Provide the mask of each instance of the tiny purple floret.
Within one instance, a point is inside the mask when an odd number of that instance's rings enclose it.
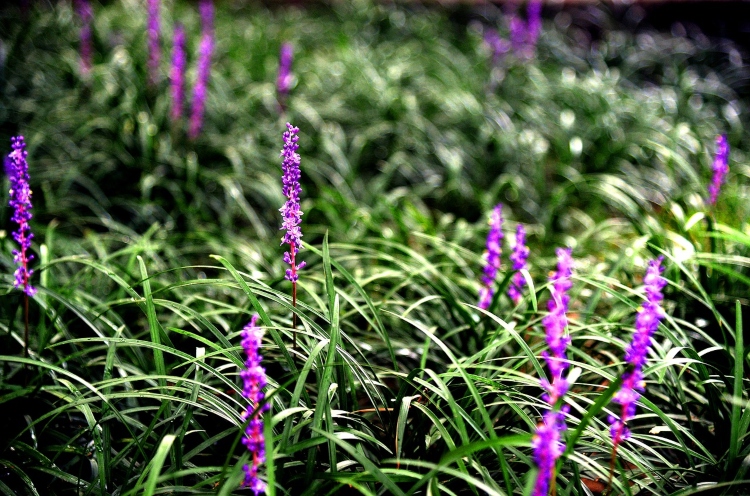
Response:
[[[726,135],[719,135],[716,139],[716,153],[712,168],[713,170],[713,176],[712,181],[708,188],[710,197],[709,200],[709,205],[715,205],[723,183],[725,182],[729,171],[728,160],[730,151]]]
[[[188,132],[189,139],[196,139],[199,134],[202,127],[204,111],[211,65],[211,60],[214,43],[214,31],[213,26],[214,10],[212,0],[201,0],[199,8],[201,17],[202,33],[199,49],[197,77],[194,89],[191,115]]]
[[[178,24],[175,27],[174,34],[172,64],[170,72],[171,94],[172,100],[171,117],[175,123],[181,119],[184,105],[184,77],[187,60],[185,48],[186,40],[185,30],[182,25]]]
[[[621,406],[620,419],[611,416],[607,419],[611,425],[610,432],[615,448],[624,440],[629,439],[630,433],[627,427],[627,422],[635,415],[636,403],[644,389],[643,370],[651,344],[651,340],[664,316],[664,312],[661,306],[663,298],[662,290],[667,283],[666,279],[661,275],[664,269],[661,265],[663,257],[650,261],[643,281],[645,286],[646,300],[638,310],[633,337],[625,353],[625,361],[631,366],[622,376],[623,381],[620,390],[615,394],[613,401]]]
[[[302,235],[300,225],[301,217],[303,213],[300,209],[300,199],[301,187],[299,182],[301,175],[300,168],[301,156],[295,152],[300,147],[297,143],[299,138],[296,134],[300,130],[287,122],[287,130],[283,135],[284,145],[280,155],[283,159],[282,164],[282,191],[287,200],[280,210],[283,220],[280,230],[287,230],[280,244],[290,244],[290,250],[284,253],[284,262],[291,266],[286,272],[285,278],[295,284],[298,279],[297,271],[305,266],[307,262],[302,262],[297,266],[296,261],[296,256],[301,247],[300,239]]]
[[[258,478],[258,467],[266,461],[262,414],[269,410],[269,404],[264,401],[263,389],[267,384],[265,370],[261,365],[262,357],[259,353],[263,332],[257,325],[258,314],[252,316],[250,323],[242,330],[242,346],[246,354],[245,369],[240,374],[243,381],[243,390],[242,394],[249,402],[247,409],[242,416],[244,420],[248,422],[242,442],[248,449],[252,457],[251,463],[244,465],[245,478],[242,483],[242,487],[249,487],[256,496],[265,492],[267,483]]]
[[[479,292],[479,298],[478,307],[485,310],[489,308],[494,295],[494,286],[497,273],[500,267],[502,248],[501,244],[503,239],[502,226],[503,222],[502,213],[502,204],[498,204],[494,208],[491,214],[489,222],[490,227],[486,242],[486,258],[487,262],[484,268],[484,274],[482,278],[482,286]]]
[[[155,85],[158,80],[159,65],[161,57],[159,39],[160,41],[160,20],[159,16],[160,0],[148,0],[147,7],[148,16],[147,23],[148,55],[148,68],[149,84]]]
[[[11,138],[12,151],[5,160],[5,170],[10,182],[10,196],[9,205],[13,210],[12,221],[18,224],[18,230],[12,233],[13,237],[20,245],[20,250],[13,250],[14,260],[18,267],[15,272],[15,287],[23,290],[26,295],[33,297],[36,293],[36,289],[31,286],[30,281],[33,270],[29,269],[28,264],[35,257],[27,251],[31,248],[31,241],[34,236],[30,229],[29,222],[32,217],[31,211],[32,207],[31,198],[32,194],[29,184],[27,153],[23,136]]]
[[[529,248],[526,245],[526,233],[523,224],[518,224],[516,232],[515,244],[512,252],[509,258],[513,263],[512,269],[517,272],[511,278],[510,285],[508,289],[508,293],[513,303],[517,305],[521,301],[523,288],[526,283],[524,276],[518,271],[527,268],[526,262],[530,252]]]

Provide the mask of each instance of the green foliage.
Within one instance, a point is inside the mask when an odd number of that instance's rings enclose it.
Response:
[[[8,423],[0,435],[0,494],[236,494],[248,456],[240,443],[247,403],[241,395],[239,331],[256,312],[267,335],[262,351],[268,378],[266,427],[269,494],[525,494],[534,483],[531,437],[546,405],[540,398],[548,272],[555,246],[572,245],[577,262],[570,314],[572,384],[566,450],[557,467],[558,495],[601,493],[610,471],[609,400],[616,393],[636,310],[645,297],[639,287],[646,260],[663,253],[668,268],[667,315],[654,340],[631,440],[619,447],[612,490],[617,494],[735,494],[747,481],[750,421],[745,373],[749,246],[745,117],[746,73],[739,50],[727,43],[710,46],[701,35],[678,37],[649,32],[630,34],[610,24],[598,42],[581,44],[582,30],[561,17],[546,23],[535,59],[492,64],[479,26],[455,23],[445,11],[336,1],[330,7],[276,9],[222,2],[217,6],[217,40],[204,131],[194,143],[185,138],[184,123],[170,123],[166,59],[174,20],[187,27],[190,65],[194,66],[200,24],[192,3],[176,1],[163,6],[163,78],[154,89],[146,86],[145,7],[129,0],[95,8],[93,72],[85,79],[78,71],[77,18],[68,3],[34,9],[25,17],[13,9],[1,10],[0,138],[23,133],[29,142],[39,294],[30,301],[31,356],[23,358],[23,298],[13,287],[9,209],[0,209],[0,409]],[[525,299],[515,306],[505,294],[512,271],[504,262],[495,300],[486,312],[476,307],[487,211],[499,201],[505,204],[507,238],[520,221],[528,226],[532,251]],[[281,133],[287,120],[300,127],[304,248],[297,307],[293,307],[278,244]],[[729,180],[715,209],[704,203],[715,134],[726,131],[732,145]],[[280,112],[274,89],[279,46],[286,40],[295,44],[294,79],[285,114]]]

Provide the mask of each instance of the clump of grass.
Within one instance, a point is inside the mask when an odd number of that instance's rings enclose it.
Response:
[[[201,133],[187,140],[170,120],[174,106],[164,77],[148,89],[147,9],[136,2],[95,7],[91,34],[93,57],[87,77],[79,73],[78,21],[67,4],[36,10],[22,23],[12,10],[0,11],[8,57],[3,66],[0,113],[5,133],[23,132],[30,143],[39,260],[37,294],[23,311],[24,294],[14,286],[10,238],[0,236],[0,347],[0,408],[9,413],[0,440],[0,491],[4,494],[241,494],[240,484],[259,458],[246,450],[245,424],[262,410],[267,468],[260,476],[268,494],[530,494],[540,474],[561,494],[603,493],[612,472],[612,493],[690,494],[708,490],[732,492],[746,482],[747,430],[743,312],[747,287],[746,183],[741,72],[731,45],[706,48],[698,39],[609,30],[598,43],[582,44],[577,25],[545,22],[534,56],[497,65],[483,44],[481,29],[451,23],[447,12],[353,2],[306,10],[216,6],[215,47]],[[652,346],[641,371],[646,386],[635,413],[628,415],[629,441],[612,441],[607,420],[621,408],[623,355],[651,283],[641,279],[647,260],[664,257],[664,318],[653,331]],[[557,338],[571,341],[565,357],[554,355],[568,371],[566,393],[544,399],[564,378],[556,373],[542,386],[548,324],[561,310],[538,305],[559,288],[544,276],[555,265],[554,246],[574,246],[577,266]],[[533,265],[493,260],[493,303],[478,306],[488,211],[502,200],[508,233],[526,228]],[[263,400],[243,396],[240,330],[250,319],[266,332],[260,343],[267,377]],[[277,141],[286,119],[296,123],[305,145],[305,175],[286,181],[307,194],[293,198],[278,185]],[[715,135],[723,131],[733,146],[732,167],[714,208],[704,204]],[[555,461],[538,470],[536,426],[550,409],[567,425]],[[286,262],[277,255],[278,206],[295,199],[286,218],[305,210],[305,241],[294,236]],[[183,23],[194,54],[201,25],[193,5],[177,2],[162,18],[163,27]],[[295,75],[281,96],[278,54],[283,43],[295,45]],[[305,247],[305,271],[293,255]],[[9,209],[1,209],[0,223],[9,224]],[[203,76],[188,70],[187,82]]]

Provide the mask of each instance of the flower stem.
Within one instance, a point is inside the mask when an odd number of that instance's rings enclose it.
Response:
[[[28,353],[29,331],[29,298],[28,294],[24,293],[24,320],[25,324],[24,337],[24,357],[28,359]]]
[[[556,496],[556,482],[555,471],[553,467],[551,474],[550,486],[550,492],[551,496]]]
[[[616,454],[618,445],[616,443],[613,447],[610,461],[609,474],[607,483],[607,487],[604,493],[606,495],[612,495],[612,486],[613,478],[616,462]]]
[[[614,442],[610,461],[610,467],[607,485],[607,488],[603,494],[608,496],[612,494],[613,489],[612,485],[614,473],[616,465],[616,459],[617,449],[619,445],[619,441]],[[627,410],[625,405],[622,404],[621,419],[626,419],[627,414]],[[619,433],[617,438],[619,439]]]
[[[297,296],[297,285],[296,281],[292,283],[292,301],[294,309],[292,317],[293,339],[293,349],[297,349],[297,334],[296,330],[297,324],[296,304]]]
[[[292,284],[292,303],[294,308],[292,316],[293,344],[293,349],[296,350],[297,348],[297,334],[296,330],[297,324],[297,316],[296,312],[297,302],[297,281],[293,279]],[[295,251],[295,242],[290,243],[290,247],[292,274],[296,274]]]

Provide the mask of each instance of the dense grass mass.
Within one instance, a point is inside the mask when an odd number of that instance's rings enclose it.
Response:
[[[454,17],[444,10],[350,1],[325,6],[269,9],[242,2],[216,3],[215,39],[203,126],[196,140],[187,137],[188,104],[179,121],[171,119],[170,64],[174,23],[186,26],[187,104],[196,80],[201,24],[196,4],[180,0],[161,2],[161,62],[150,83],[146,1],[124,0],[93,5],[91,70],[81,70],[80,17],[69,3],[0,10],[0,141],[10,153],[10,136],[25,136],[33,201],[33,297],[14,287],[13,208],[0,210],[0,495],[252,494],[239,486],[250,458],[241,441],[247,424],[242,412],[259,408],[242,397],[240,332],[255,313],[265,334],[260,351],[267,376],[265,426],[267,462],[259,469],[270,495],[366,494],[377,495],[532,494],[538,474],[531,443],[548,405],[540,379],[550,379],[545,332],[557,247],[571,247],[574,265],[567,318],[569,392],[551,408],[565,412],[564,452],[554,467],[552,491],[558,495],[625,494],[746,494],[750,453],[746,357],[750,248],[746,54],[727,41],[710,40],[698,32],[624,31],[602,9],[581,10],[600,27],[595,38],[569,12],[546,18],[535,54],[495,58],[483,40],[490,27],[509,37],[507,18],[489,6]],[[647,297],[643,282],[648,261],[663,257],[665,310],[644,366],[645,387],[628,427],[633,435],[614,450],[607,416],[621,414],[615,402],[638,312]],[[281,245],[281,146],[287,121],[300,128],[302,247],[295,302]],[[492,299],[486,309],[478,307],[490,211],[502,203],[504,241]],[[508,258],[519,223],[527,229],[530,252],[521,299],[515,304],[506,292],[516,271]],[[726,134],[731,148],[728,177],[714,206],[707,201],[718,134]],[[288,89],[275,91],[282,43],[294,47]],[[4,182],[2,204],[10,199]]]

